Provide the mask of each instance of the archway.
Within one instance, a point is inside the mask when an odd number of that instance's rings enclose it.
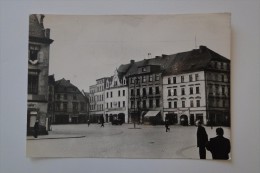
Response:
[[[123,113],[119,113],[118,115],[118,119],[123,123],[125,122],[125,114]]]
[[[187,126],[188,124],[188,116],[186,115],[181,115],[180,118],[180,124],[184,126]]]

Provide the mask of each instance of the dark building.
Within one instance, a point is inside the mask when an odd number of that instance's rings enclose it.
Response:
[[[54,75],[50,75],[48,79],[48,92],[49,90],[48,99],[48,115],[49,119],[47,120],[49,120],[48,125],[48,130],[51,130],[51,124],[52,124],[55,111],[55,80]]]
[[[141,61],[135,62],[131,59],[131,66],[125,76],[128,78],[129,89],[128,87],[129,97],[129,112],[131,122],[135,121],[143,123],[150,123],[155,124],[162,123],[163,107],[163,90],[162,75],[165,70],[171,66],[173,60],[172,56],[163,55],[150,59],[145,59]]]
[[[54,41],[50,37],[50,29],[45,29],[43,23],[44,15],[33,14],[29,16],[29,34],[28,57],[28,85],[27,108],[27,135],[32,135],[34,125],[37,119],[39,122],[39,134],[48,134],[47,129],[49,120],[48,119],[47,111],[48,99],[48,83],[49,61],[49,52],[50,44]]]
[[[54,91],[55,95],[54,100],[55,98],[55,103],[54,114],[52,118],[52,123],[57,124],[79,123],[86,123],[88,116],[88,106],[89,106],[85,96],[77,87],[70,83],[70,81],[63,78],[63,79],[59,80],[55,82]]]

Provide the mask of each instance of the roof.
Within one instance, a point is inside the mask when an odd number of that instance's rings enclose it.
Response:
[[[55,82],[55,86],[64,87],[75,87],[78,88],[69,82],[71,81],[69,80],[67,80],[63,78]]]
[[[170,67],[165,70],[164,75],[179,74],[188,72],[192,72],[206,69],[210,61],[215,60],[221,61],[224,62],[230,62],[230,60],[222,56],[211,50],[205,46],[200,46],[200,48],[189,51],[176,54],[175,57],[174,57]]]

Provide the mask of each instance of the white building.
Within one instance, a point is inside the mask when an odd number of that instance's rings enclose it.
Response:
[[[171,67],[164,72],[163,83],[163,104],[164,108],[163,119],[168,119],[173,124],[178,123],[176,124],[193,125],[196,120],[201,120],[203,124],[212,125],[230,125],[230,60],[220,55],[204,46],[199,46],[201,48],[190,51],[176,54],[176,56]]]
[[[126,79],[124,75],[124,72],[120,71],[119,70],[123,68],[118,68],[120,69],[115,71],[114,75],[108,80],[106,80],[105,100],[105,118],[106,122],[111,122],[115,119],[119,119],[121,122],[128,123],[128,88]]]

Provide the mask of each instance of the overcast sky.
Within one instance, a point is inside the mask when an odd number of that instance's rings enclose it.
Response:
[[[54,41],[50,47],[50,69],[49,74],[55,74],[55,79],[58,80],[62,78],[69,80],[81,90],[89,91],[89,86],[95,84],[96,79],[113,75],[116,68],[123,64],[129,63],[131,59],[136,61],[148,58],[148,53],[151,53],[152,57],[164,54],[174,54],[180,52],[192,50],[200,45],[204,45],[218,53],[230,59],[230,14],[198,14],[196,15],[117,15],[98,16],[54,15],[45,15],[44,24],[46,28],[51,28],[51,37]]]

